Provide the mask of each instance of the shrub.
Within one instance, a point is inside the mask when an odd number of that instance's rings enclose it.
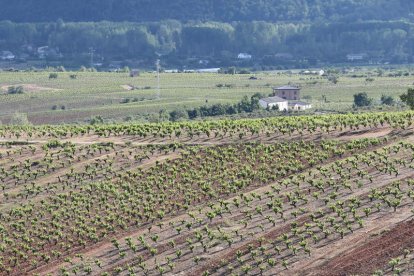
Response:
[[[407,93],[400,96],[401,100],[406,104],[413,110],[414,110],[414,89],[410,88]]]
[[[334,75],[330,75],[328,78],[329,81],[334,84],[337,84],[339,80],[338,76]]]
[[[174,122],[177,121],[184,119],[188,119],[188,113],[184,110],[176,110],[171,112],[170,113],[170,120]]]
[[[8,94],[22,94],[24,93],[24,89],[23,86],[11,86],[9,87],[8,88]]]
[[[251,72],[250,71],[246,69],[243,69],[238,72],[240,74],[250,74]]]
[[[394,105],[395,102],[393,97],[391,96],[382,95],[381,99],[381,103],[384,105],[390,105],[388,106]]]
[[[91,118],[90,123],[91,125],[102,124],[104,121],[102,117],[101,116],[98,116]]]
[[[363,93],[354,94],[354,106],[357,107],[364,107],[369,106],[371,105],[373,100],[371,100],[373,99],[368,97],[367,93],[363,92]]]
[[[49,75],[49,79],[57,79],[58,78],[58,74],[56,73],[50,73]]]
[[[45,144],[44,143],[44,148],[52,149],[60,147],[64,146],[63,145],[60,141],[56,140],[50,140],[50,141]]]
[[[23,113],[16,113],[11,117],[10,122],[10,124],[13,125],[29,125],[31,124],[28,119],[27,114]]]

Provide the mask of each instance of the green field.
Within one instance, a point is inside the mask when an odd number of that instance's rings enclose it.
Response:
[[[151,113],[154,117],[161,110],[171,111],[180,108],[189,108],[218,103],[235,103],[241,100],[244,95],[250,96],[258,92],[270,95],[272,86],[291,84],[300,85],[302,89],[302,97],[311,102],[317,111],[351,111],[353,100],[353,94],[360,92],[367,92],[377,104],[382,94],[391,95],[396,99],[413,84],[413,76],[395,77],[389,77],[387,72],[381,78],[373,71],[366,69],[361,69],[357,72],[340,75],[338,83],[334,84],[324,77],[274,72],[256,73],[257,80],[248,80],[252,75],[236,75],[185,73],[161,73],[161,82],[160,97],[157,98],[157,81],[155,73],[143,73],[140,77],[132,78],[126,73],[114,73],[68,72],[58,73],[58,79],[49,79],[49,72],[0,72],[0,121],[7,124],[10,118],[17,112],[27,114],[30,122],[34,124],[51,123],[84,123],[94,116],[101,116],[106,120],[121,121],[127,118],[135,120],[151,120]],[[25,92],[20,94],[7,95],[7,87],[23,85]],[[218,88],[219,84],[231,86],[226,88]],[[126,86],[135,86],[135,90],[128,90]],[[367,76],[372,76],[373,81],[366,81]],[[73,74],[77,74],[76,80],[69,77]],[[324,94],[328,100],[326,104],[322,98]],[[126,99],[130,99],[128,103],[122,103]],[[356,74],[363,77],[351,77]]]

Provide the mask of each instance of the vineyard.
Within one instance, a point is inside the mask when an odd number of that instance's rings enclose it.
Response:
[[[367,275],[414,274],[414,112],[409,112],[352,114],[270,118],[250,120],[228,120],[151,124],[2,126],[0,133],[0,275],[291,275]]]
[[[179,109],[189,109],[206,105],[221,104],[236,104],[245,96],[250,97],[256,93],[260,93],[266,96],[272,92],[272,87],[292,84],[301,86],[303,100],[311,103],[315,110],[334,111],[352,111],[354,93],[366,92],[377,103],[382,95],[392,96],[396,100],[413,84],[412,75],[388,76],[398,73],[397,69],[390,71],[384,71],[382,77],[373,69],[360,68],[348,74],[340,74],[338,83],[334,84],[325,77],[311,76],[280,72],[266,72],[230,75],[219,74],[177,73],[161,73],[159,97],[158,97],[156,73],[142,73],[139,77],[131,78],[128,73],[84,72],[59,72],[57,79],[49,78],[50,72],[0,72],[0,121],[6,125],[16,112],[25,113],[32,124],[86,123],[96,116],[101,116],[108,122],[130,120],[144,122],[158,122],[160,109],[168,112]],[[23,94],[7,94],[8,87],[23,87]],[[396,112],[402,108],[397,105],[389,108]]]

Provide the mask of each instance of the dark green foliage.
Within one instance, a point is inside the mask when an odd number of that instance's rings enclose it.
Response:
[[[410,88],[407,93],[400,96],[401,100],[406,104],[413,110],[414,110],[414,89]]]
[[[56,73],[50,73],[49,75],[49,79],[57,79],[58,78],[58,74]]]
[[[10,94],[22,94],[24,93],[24,89],[23,86],[10,86],[9,88],[8,86],[8,90],[7,93]]]
[[[188,113],[184,110],[180,110],[182,109],[178,110],[177,110],[170,112],[170,120],[174,122],[178,121],[182,119],[187,119],[188,117]]]
[[[388,105],[390,106],[395,104],[394,98],[391,96],[382,95],[381,99],[381,103],[384,105]]]
[[[222,116],[225,115],[232,115],[245,112],[248,113],[254,112],[256,110],[260,109],[259,100],[264,96],[259,93],[257,93],[250,97],[250,99],[246,96],[237,104],[232,105],[228,104],[216,104],[209,106],[204,106],[186,111],[189,119],[194,119],[198,117]],[[175,121],[177,111],[170,112],[170,120]]]
[[[210,0],[159,0],[155,1],[141,0],[90,0],[86,1],[78,0],[14,0],[12,1],[1,1],[0,20],[11,20],[21,22],[46,22],[55,21],[61,18],[66,21],[99,21],[103,20],[116,21],[156,21],[168,19],[173,19],[185,21],[190,20],[208,20],[229,22],[234,21],[250,21],[254,20],[273,21],[284,21],[335,20],[345,20],[350,22],[358,20],[381,20],[398,19],[409,16],[414,7],[413,1],[405,0],[334,0],[264,0],[260,1],[248,0],[228,0],[224,1]]]
[[[315,65],[318,61],[341,62],[346,61],[346,55],[352,53],[367,53],[367,58],[379,59],[396,63],[413,61],[414,26],[413,19],[414,2],[405,0],[339,0],[335,1],[319,0],[230,0],[226,1],[208,0],[203,1],[179,0],[172,1],[162,0],[153,1],[143,0],[90,0],[86,1],[72,0],[16,0],[2,2],[0,12],[0,20],[12,20],[18,22],[50,22],[48,23],[24,23],[18,24],[7,21],[0,21],[0,49],[7,50],[20,54],[23,45],[31,45],[35,47],[47,45],[59,51],[66,58],[79,64],[90,63],[88,53],[91,47],[95,49],[96,56],[111,60],[124,60],[132,58],[142,58],[152,65],[157,53],[162,53],[166,62],[182,65],[188,65],[186,57],[205,57],[221,61],[213,66],[222,67],[233,65],[238,53],[247,52],[253,55],[252,63],[241,64],[240,67],[249,67],[255,64],[274,66],[294,61],[295,65],[305,67]],[[292,58],[283,58],[284,53],[290,54]],[[226,73],[234,73],[231,67]]]
[[[373,99],[368,97],[367,93],[363,92],[363,93],[354,94],[354,106],[357,107],[366,107],[371,105],[373,100],[371,100]]]
[[[101,116],[98,116],[91,118],[90,123],[92,125],[103,124],[104,122],[103,118]]]
[[[110,59],[122,59],[142,57],[150,59],[152,65],[158,51],[166,55],[168,60],[185,64],[185,57],[194,56],[202,56],[218,58],[225,62],[223,67],[230,65],[240,52],[250,52],[253,56],[252,62],[258,61],[266,65],[283,64],[292,60],[302,60],[301,65],[308,66],[316,60],[325,60],[331,62],[346,62],[346,55],[355,52],[368,53],[369,58],[381,57],[394,62],[409,61],[414,54],[413,48],[414,24],[406,22],[383,22],[325,23],[321,24],[305,23],[237,22],[227,23],[209,22],[199,23],[195,22],[183,23],[169,20],[155,23],[119,23],[111,22],[89,23],[50,23],[34,24],[30,23],[18,24],[7,22],[0,22],[0,49],[15,49],[16,55],[24,51],[22,41],[35,46],[48,45],[62,53],[64,58],[81,62],[89,62],[88,53],[93,46],[97,55]],[[293,57],[286,59],[276,58],[278,53],[288,53]],[[222,71],[231,74],[235,73],[235,68],[231,67]]]

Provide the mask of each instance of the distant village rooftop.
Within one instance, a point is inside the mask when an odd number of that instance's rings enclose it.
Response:
[[[275,103],[286,102],[288,101],[282,98],[277,96],[272,96],[274,97],[270,97],[261,99],[263,101],[267,103]]]
[[[274,90],[300,90],[300,89],[299,87],[289,86],[282,86],[280,87],[275,87]]]

